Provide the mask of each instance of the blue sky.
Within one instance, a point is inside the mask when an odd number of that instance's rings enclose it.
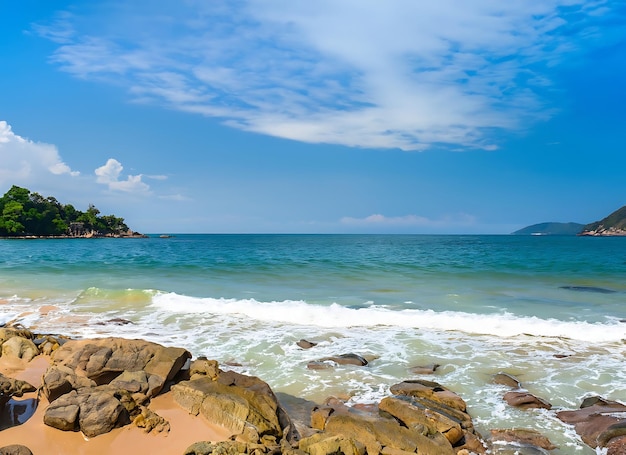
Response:
[[[104,213],[124,217],[131,227],[141,232],[446,233],[508,233],[527,225],[547,221],[591,223],[626,204],[626,4],[622,0],[418,1],[325,0],[187,1],[136,0],[71,1],[23,0],[2,3],[0,26],[0,195],[15,183],[83,210],[92,202]]]

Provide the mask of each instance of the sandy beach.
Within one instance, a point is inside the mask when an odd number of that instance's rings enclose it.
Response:
[[[170,433],[153,434],[144,432],[141,428],[130,425],[93,438],[88,438],[79,432],[65,432],[49,427],[43,423],[43,415],[48,402],[42,394],[37,411],[23,424],[0,431],[0,447],[13,444],[20,444],[28,447],[34,454],[67,455],[85,455],[89,454],[108,455],[117,455],[121,453],[149,454],[153,455],[166,454],[182,454],[187,447],[196,442],[204,440],[217,441],[228,439],[230,433],[220,426],[212,424],[202,417],[191,415],[175,403],[169,391],[154,398],[149,407],[155,412],[170,422]],[[0,372],[6,376],[26,381],[37,387],[41,386],[41,378],[49,363],[49,357],[41,355],[27,363],[17,358],[0,357]],[[24,394],[19,400],[37,399],[37,392]]]

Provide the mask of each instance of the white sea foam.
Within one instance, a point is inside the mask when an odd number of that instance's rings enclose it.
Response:
[[[153,298],[153,308],[172,314],[195,314],[240,316],[258,321],[297,325],[315,326],[325,328],[366,327],[387,326],[444,331],[453,331],[501,337],[513,337],[523,335],[542,337],[564,338],[590,342],[618,342],[626,338],[626,325],[614,319],[603,323],[593,323],[582,321],[565,321],[518,316],[508,313],[476,314],[463,312],[423,310],[414,309],[392,310],[378,306],[372,306],[356,309],[334,304],[328,306],[308,304],[307,302],[290,300],[266,302],[249,299],[200,298],[184,296],[174,293],[156,293]]]

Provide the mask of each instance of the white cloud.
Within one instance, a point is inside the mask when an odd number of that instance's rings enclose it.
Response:
[[[344,225],[359,227],[394,227],[398,228],[417,227],[421,228],[426,227],[430,228],[463,227],[472,226],[477,222],[474,216],[466,214],[459,214],[452,216],[448,216],[438,219],[432,219],[416,215],[410,215],[390,217],[379,214],[373,214],[363,218],[345,217],[341,218],[340,223]]]
[[[147,193],[151,187],[142,181],[142,175],[128,175],[126,180],[120,180],[120,176],[123,170],[123,167],[120,162],[110,157],[104,165],[96,169],[95,168],[96,182],[107,185],[110,190],[137,193]]]
[[[601,34],[625,34],[609,20],[612,4],[605,0],[590,2],[583,0],[476,0],[469,2],[442,0],[436,2],[356,0],[300,2],[273,0],[171,3],[144,0],[133,2],[108,2],[106,8],[90,7],[91,15],[61,14],[48,25],[39,25],[35,31],[59,44],[51,60],[75,76],[125,85],[136,101],[157,103],[170,108],[221,118],[233,127],[301,141],[367,147],[395,147],[416,151],[436,144],[496,149],[490,137],[493,130],[521,128],[531,122],[548,118],[553,113],[540,94],[551,88],[549,69],[583,45],[591,46]]]
[[[78,176],[79,172],[72,170],[61,158],[57,148],[53,145],[29,140],[14,133],[10,125],[5,121],[0,121],[0,187],[7,187],[14,184],[27,186],[36,185],[49,181],[55,176],[66,175],[72,177]]]

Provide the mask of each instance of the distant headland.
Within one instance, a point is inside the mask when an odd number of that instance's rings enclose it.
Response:
[[[71,204],[60,204],[55,197],[45,197],[37,193],[24,188],[13,185],[0,199],[0,237],[7,238],[57,238],[144,237],[144,235],[133,231],[125,224],[124,219],[111,215],[100,216],[100,211],[94,206],[90,204],[86,212],[75,209]]]
[[[511,234],[515,235],[568,235],[591,236],[626,236],[626,205],[599,221],[587,224],[550,222],[531,225],[516,231]]]

